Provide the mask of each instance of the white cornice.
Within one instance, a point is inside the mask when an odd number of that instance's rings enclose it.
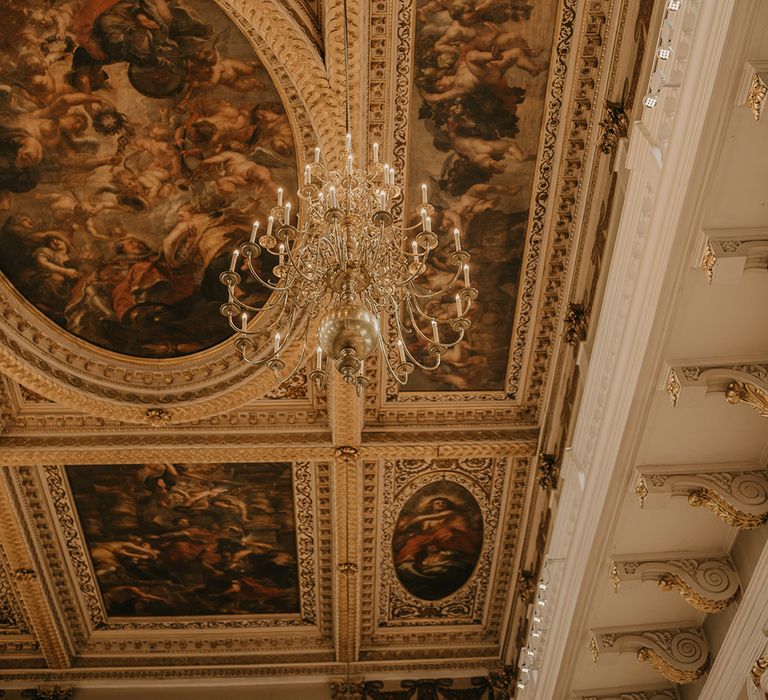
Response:
[[[693,166],[708,157],[704,150],[714,145],[702,140],[707,119],[722,118],[710,113],[710,103],[727,41],[735,0],[688,2],[679,30],[688,46],[680,86],[666,88],[656,109],[645,114],[641,125],[633,130],[628,159],[631,171],[602,310],[571,449],[566,453],[563,465],[563,489],[555,519],[549,551],[550,559],[563,562],[552,568],[547,602],[553,613],[546,640],[536,660],[538,682],[519,697],[543,700],[565,697],[573,662],[580,646],[594,564],[605,544],[605,531],[600,529],[623,495],[628,478],[627,453],[637,441],[641,427],[639,404],[649,400],[655,374],[647,366],[658,363],[665,326],[670,322],[670,299],[662,297],[662,290],[670,291],[688,260],[684,254],[697,234],[691,221],[680,222],[691,197],[700,197],[690,182],[701,188],[705,182]],[[755,5],[750,0],[739,8],[744,12]]]

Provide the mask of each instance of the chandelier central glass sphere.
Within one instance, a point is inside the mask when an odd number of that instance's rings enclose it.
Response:
[[[235,345],[246,362],[271,368],[280,382],[289,381],[315,352],[314,367],[309,376],[322,387],[327,382],[330,361],[341,375],[360,392],[367,384],[363,362],[377,351],[391,376],[402,385],[417,367],[427,371],[439,368],[442,355],[462,341],[471,322],[467,316],[478,291],[470,285],[469,252],[462,248],[460,230],[453,229],[452,251],[435,268],[429,265],[430,255],[440,243],[431,223],[436,210],[428,200],[427,186],[422,184],[422,197],[411,226],[397,221],[393,212],[400,209],[403,194],[395,182],[395,169],[380,161],[378,144],[373,144],[373,160],[362,168],[356,166],[349,133],[337,168],[325,167],[319,148],[315,148],[314,161],[305,166],[296,216],[280,189],[262,234],[258,221],[253,225],[251,236],[233,251],[230,268],[219,276],[228,290],[228,301],[220,307],[236,334]],[[293,368],[284,373],[287,364],[280,358],[288,342],[298,335],[303,338],[302,350]],[[270,297],[261,307],[250,302],[244,287],[255,282],[270,292]],[[274,260],[271,276],[263,276],[258,259],[266,252]],[[434,289],[429,279],[441,282]]]

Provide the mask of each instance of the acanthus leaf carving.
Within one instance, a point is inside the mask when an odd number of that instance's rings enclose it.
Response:
[[[642,489],[641,502],[647,502],[652,499],[684,496],[693,507],[707,507],[728,524],[743,529],[756,528],[768,522],[768,475],[765,470],[736,466],[728,470],[722,465],[714,465],[709,469],[704,464],[698,471],[661,471],[654,468],[644,468],[640,474]]]
[[[605,655],[628,653],[634,653],[639,660],[650,664],[668,681],[678,684],[690,684],[699,679],[709,667],[709,648],[702,629],[698,627],[665,627],[651,630],[629,628],[625,629],[595,630],[591,631],[591,642],[593,646],[593,659],[596,652],[599,659]]]
[[[656,557],[636,558],[631,561],[619,559],[613,561],[611,567],[611,580],[617,588],[622,581],[656,581],[661,590],[676,590],[684,600],[698,610],[710,613],[716,613],[726,608],[736,599],[739,589],[739,577],[729,557],[697,557],[683,554],[675,557],[663,558]]]

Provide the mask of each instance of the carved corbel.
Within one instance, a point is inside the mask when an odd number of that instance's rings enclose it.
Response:
[[[709,283],[735,284],[740,281],[745,271],[750,270],[768,271],[768,228],[723,228],[721,229],[707,229],[703,231],[703,250],[694,264],[702,268]]]
[[[511,666],[504,666],[501,670],[490,672],[488,678],[489,696],[489,700],[511,700],[514,696],[514,687],[516,679],[516,675],[515,668]]]
[[[569,303],[565,313],[563,337],[569,345],[576,347],[587,338],[587,325],[588,321],[586,308],[581,304]]]
[[[599,124],[600,130],[600,134],[598,148],[603,154],[609,155],[615,152],[620,139],[627,136],[629,123],[629,119],[625,109],[624,101],[618,102],[613,102],[609,100],[604,100],[604,114]]]
[[[667,558],[652,557],[648,558],[617,559],[612,562],[610,578],[617,590],[621,582],[642,581],[656,581],[660,590],[677,590],[683,599],[698,610],[709,613],[721,612],[736,599],[739,589],[739,579],[730,557],[697,557],[683,554]]]
[[[559,477],[559,472],[560,468],[555,455],[549,454],[540,454],[537,468],[537,474],[539,486],[549,493],[557,488]]]
[[[709,667],[709,647],[701,627],[679,627],[652,629],[615,629],[595,630],[591,632],[590,648],[596,663],[605,656],[627,653],[634,653],[639,661],[650,663],[665,679],[676,684],[690,684],[699,679]]]
[[[582,691],[572,696],[572,700],[679,700],[679,696],[677,691],[674,687],[644,688],[628,687],[609,691],[604,690],[586,691]]]
[[[731,404],[745,403],[753,408],[763,417],[768,417],[768,360],[729,364],[695,363],[671,366],[666,370],[665,381],[665,389],[673,406],[678,406],[682,402],[690,404],[698,399],[700,402],[708,393],[722,393],[726,401]]]
[[[520,570],[517,583],[517,594],[522,603],[529,605],[533,603],[534,596],[536,589],[536,576],[530,570]]]
[[[711,471],[704,466],[697,467],[695,471],[666,471],[655,468],[640,469],[638,485],[635,490],[642,506],[661,507],[672,497],[685,497],[691,506],[708,508],[729,525],[743,529],[756,528],[768,522],[768,473],[763,469],[740,466],[725,470],[722,465],[712,465]]]
[[[753,117],[756,121],[760,121],[768,96],[768,61],[751,61],[746,63],[740,92],[742,103],[751,109]]]
[[[333,679],[330,681],[331,691],[331,700],[363,700],[365,687],[363,679],[359,676],[354,678],[338,679]]]
[[[762,679],[768,669],[768,653],[756,661],[751,670],[750,677],[757,688],[761,688]]]

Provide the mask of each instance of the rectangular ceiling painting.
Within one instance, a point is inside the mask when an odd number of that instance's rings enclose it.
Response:
[[[290,463],[158,464],[66,467],[83,531],[108,616],[119,617],[190,616],[299,613],[299,602],[295,524]]]
[[[470,266],[473,283],[481,292],[469,316],[474,321],[465,341],[444,356],[442,365],[435,373],[415,372],[406,388],[417,391],[503,391],[527,226],[547,87],[548,59],[552,44],[556,2],[552,0],[418,0],[415,26],[413,90],[408,147],[408,211],[412,211],[421,199],[421,182],[430,182],[431,200],[436,206],[436,228],[442,243],[437,252],[434,275],[437,284],[452,267],[447,261],[453,245],[453,228],[461,229],[464,247],[473,254]]]

